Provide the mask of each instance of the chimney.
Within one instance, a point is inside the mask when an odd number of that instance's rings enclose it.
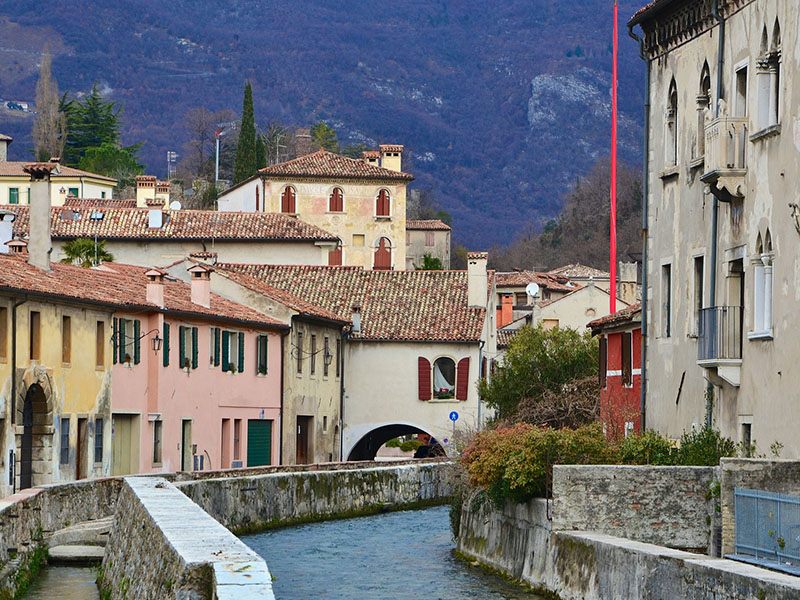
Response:
[[[354,305],[352,308],[352,333],[361,333],[361,307],[358,305]]]
[[[401,172],[403,147],[402,145],[397,145],[381,144],[379,147],[381,166],[387,169],[399,172]]]
[[[196,264],[188,269],[191,280],[191,299],[192,303],[202,306],[206,308],[210,308],[210,276],[213,268],[206,265]]]
[[[8,246],[4,253],[9,253],[15,255],[22,255],[27,254],[27,242],[19,239],[15,239],[5,243],[5,246]]]
[[[618,267],[619,279],[618,284],[617,297],[628,305],[632,305],[636,302],[637,288],[637,263],[633,262],[628,263],[620,262]]]
[[[160,269],[154,268],[144,272],[148,279],[148,282],[146,288],[146,300],[151,303],[156,305],[161,308],[164,308],[164,277],[166,272]]]
[[[488,252],[468,252],[467,257],[468,269],[467,267],[468,283],[468,306],[471,308],[485,308],[487,304],[488,290],[488,277],[487,272]]]
[[[309,128],[302,127],[298,127],[295,132],[295,149],[296,157],[305,156],[314,152],[316,149],[313,142]]]
[[[13,240],[13,222],[15,221],[17,214],[8,210],[0,210],[0,253],[9,253],[11,248],[7,245]]]
[[[31,163],[24,166],[23,171],[31,176],[30,191],[28,258],[29,264],[44,270],[50,271],[50,258],[52,250],[50,227],[51,212],[50,189],[50,183],[51,173],[58,174],[60,166],[56,163]]]
[[[497,308],[498,313],[497,322],[497,329],[501,328],[513,321],[513,296],[510,294],[503,294],[501,298],[501,306]]]
[[[136,177],[136,195],[137,207],[142,208],[148,205],[148,200],[154,200],[156,197],[156,177],[153,175],[140,175]]]
[[[376,166],[380,166],[380,151],[362,151],[362,160],[367,163]]]
[[[0,162],[7,162],[8,158],[8,147],[13,140],[13,138],[4,134],[0,134]]]

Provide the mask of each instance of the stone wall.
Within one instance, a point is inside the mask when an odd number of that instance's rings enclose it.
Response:
[[[270,575],[265,562],[254,552],[163,478],[126,478],[117,503],[117,513],[102,565],[100,587],[109,599],[137,598],[142,600],[174,598],[184,600],[224,600],[250,597],[273,598]]]
[[[178,488],[214,518],[231,530],[239,532],[253,531],[275,525],[367,513],[389,508],[439,503],[449,497],[451,486],[449,476],[452,465],[446,462],[432,462],[417,464],[385,464],[364,468],[325,470],[311,470],[300,472],[275,472],[247,477],[203,479],[176,483]]]
[[[717,481],[717,469],[712,467],[588,466],[570,466],[554,466],[553,485],[553,530],[591,531],[674,548],[705,552],[711,548],[712,533],[719,514],[715,507],[714,488]]]

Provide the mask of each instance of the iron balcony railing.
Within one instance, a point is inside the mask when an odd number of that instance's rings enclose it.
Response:
[[[768,566],[798,574],[800,563],[800,497],[791,495],[750,489],[734,488],[735,558],[757,563],[779,563]]]
[[[700,309],[698,328],[698,361],[719,360],[740,360],[742,345],[742,306],[716,306]]]

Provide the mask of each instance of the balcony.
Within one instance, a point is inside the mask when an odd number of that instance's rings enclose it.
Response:
[[[703,182],[711,185],[711,191],[722,201],[730,201],[734,199],[744,197],[744,177],[747,171],[746,160],[746,150],[748,137],[747,130],[747,117],[729,117],[725,116],[707,122],[705,126],[705,155],[704,159],[705,171],[700,178]]]
[[[742,351],[742,319],[743,311],[741,306],[717,306],[701,309],[699,317],[698,330],[698,364],[705,368],[716,368],[718,376],[735,387],[739,387]]]

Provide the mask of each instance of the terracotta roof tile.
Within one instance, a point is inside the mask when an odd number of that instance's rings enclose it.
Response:
[[[51,263],[52,272],[48,272],[28,264],[24,257],[0,255],[0,290],[23,291],[68,299],[82,300],[118,308],[139,308],[159,310],[157,306],[147,301],[146,294],[147,278],[144,273],[149,270],[140,266],[110,263],[91,269],[58,263]],[[220,318],[262,325],[284,327],[280,322],[245,306],[211,293],[210,309],[191,302],[190,284],[168,278],[164,284],[165,310],[186,313],[205,318]]]
[[[434,219],[430,220],[426,220],[408,219],[406,222],[406,230],[434,230],[451,231],[451,227],[442,221]]]
[[[580,286],[573,285],[566,285],[569,281],[567,277],[546,273],[540,273],[528,270],[508,272],[498,272],[496,275],[497,281],[496,285],[501,288],[506,287],[524,287],[531,283],[535,283],[541,287],[554,291],[570,292],[575,290]]]
[[[319,228],[287,215],[277,213],[223,212],[196,210],[163,211],[163,226],[159,228],[149,228],[149,209],[107,208],[102,221],[90,220],[91,211],[80,211],[67,207],[51,207],[51,229],[53,239],[73,239],[79,237],[92,237],[96,233],[100,239],[139,239],[144,238],[182,240],[239,240],[262,241],[270,240],[293,241],[339,241],[336,236]],[[17,213],[18,217],[14,223],[14,235],[19,236],[27,235],[29,224],[29,206],[7,205],[0,207]]]
[[[601,318],[596,319],[588,323],[587,327],[593,329],[593,333],[597,333],[601,330],[606,327],[614,326],[629,322],[634,322],[641,319],[641,314],[642,304],[639,302],[616,312]]]
[[[644,20],[645,15],[652,10],[662,8],[673,0],[653,0],[635,13],[628,22],[628,25],[632,27],[636,24]]]
[[[499,329],[497,332],[497,349],[503,349],[508,347],[510,341],[517,332],[518,330]]]
[[[68,208],[77,209],[104,208],[136,208],[137,204],[136,199],[91,198],[76,198],[69,195],[64,202],[64,206]]]
[[[117,183],[115,179],[98,174],[92,173],[66,166],[60,164],[60,174],[51,176],[55,179],[62,177],[91,177],[97,179],[105,180],[112,183]],[[23,169],[27,165],[32,163],[21,161],[6,161],[0,163],[0,176],[10,176],[29,177]]]
[[[352,337],[367,340],[418,341],[478,341],[481,336],[486,310],[468,307],[467,271],[366,271],[360,267],[345,267],[266,265],[249,265],[230,263],[216,263],[217,268],[240,272],[263,281],[269,285],[331,312],[343,321],[351,321],[353,305],[361,306],[361,333]],[[489,287],[493,281],[490,273]]]
[[[303,177],[346,178],[383,180],[397,180],[410,181],[414,179],[412,175],[406,173],[395,171],[365,162],[364,160],[350,158],[321,149],[315,152],[281,163],[261,169],[259,173],[265,176]]]
[[[577,263],[567,265],[548,271],[549,274],[561,275],[570,278],[590,278],[590,277],[598,279],[609,278],[610,274],[605,271]]]
[[[13,141],[13,139],[12,137],[5,134],[0,133],[0,141],[5,141],[9,142],[9,143]]]

